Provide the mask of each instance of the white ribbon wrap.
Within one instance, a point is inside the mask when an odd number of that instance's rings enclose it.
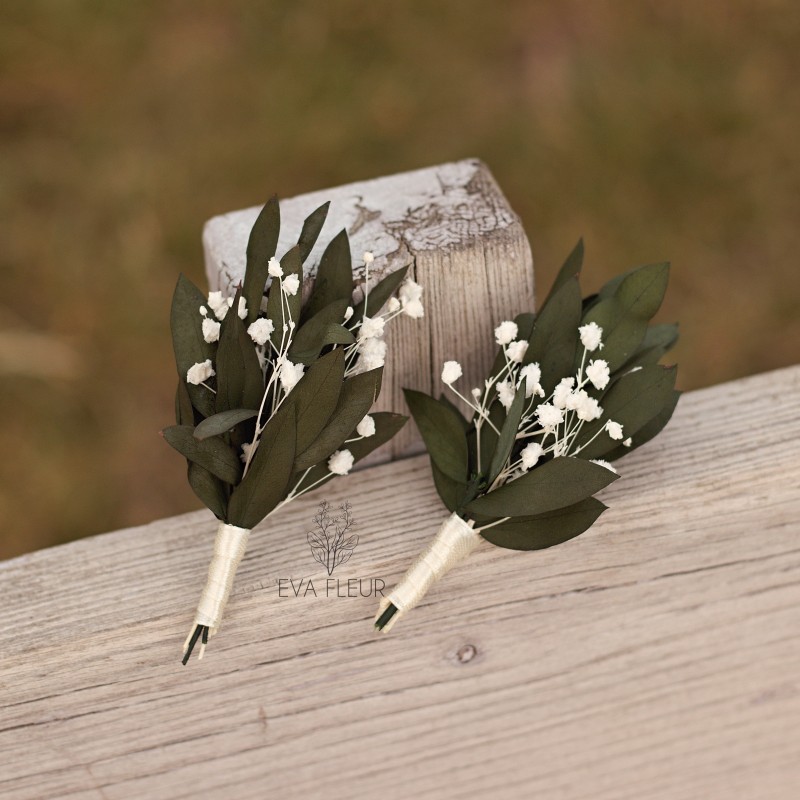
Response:
[[[199,625],[208,626],[210,635],[214,635],[220,627],[225,608],[232,589],[236,572],[246,550],[250,530],[220,522],[215,539],[213,555],[209,565],[207,581],[196,610],[192,628],[184,646],[185,652],[195,627]],[[200,658],[205,647],[201,646]]]
[[[387,632],[400,617],[420,602],[430,587],[453,567],[465,559],[481,543],[481,536],[474,530],[472,522],[467,522],[454,513],[444,521],[435,537],[408,570],[402,579],[387,596],[380,601],[376,622],[389,605],[393,604],[398,610],[384,627],[382,631]]]

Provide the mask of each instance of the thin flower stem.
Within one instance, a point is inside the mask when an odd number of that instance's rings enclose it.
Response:
[[[202,385],[214,394],[216,394],[216,390],[204,382],[202,382],[198,385]]]
[[[480,533],[504,522],[508,521],[512,517],[504,517],[500,519],[488,524],[475,529],[475,532]]]

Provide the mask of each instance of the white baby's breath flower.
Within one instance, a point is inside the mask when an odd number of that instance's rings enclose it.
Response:
[[[376,431],[376,425],[373,417],[367,414],[359,423],[356,429],[356,431],[359,435],[366,438],[373,436]]]
[[[521,363],[525,355],[529,345],[528,340],[518,340],[509,344],[506,348],[506,353],[511,362]]]
[[[579,331],[581,342],[586,349],[591,352],[599,348],[602,349],[602,328],[593,321],[580,327]]]
[[[296,295],[298,291],[300,283],[299,278],[297,274],[292,274],[281,280],[281,286],[284,293],[292,296]]]
[[[599,418],[602,414],[602,410],[597,400],[589,396],[584,393],[585,395],[582,400],[576,411],[578,418],[584,421],[591,421]]]
[[[575,411],[583,405],[588,398],[588,394],[584,389],[570,391],[565,398],[565,408],[568,410]]]
[[[521,370],[518,385],[524,380],[526,383],[526,390],[525,395],[527,399],[535,394],[544,398],[544,391],[539,382],[541,379],[541,370],[538,363],[532,363],[524,366]]]
[[[397,297],[393,296],[388,300],[387,308],[390,313],[396,313],[401,307],[401,302]]]
[[[556,387],[553,394],[553,404],[558,408],[564,409],[567,405],[567,400],[572,391],[575,381],[575,379],[571,377],[567,377],[562,379]]]
[[[354,310],[352,306],[348,306],[345,311],[344,316],[344,320],[345,322],[349,321],[352,317],[354,312]]]
[[[382,337],[384,332],[385,318],[379,316],[370,318],[365,316],[360,326],[358,336],[359,340],[364,340]]]
[[[284,273],[279,261],[275,257],[271,257],[269,261],[268,266],[268,275],[274,278],[278,278],[282,277]]]
[[[221,326],[219,322],[206,316],[202,322],[202,331],[204,339],[207,343],[212,343],[218,341]]]
[[[220,291],[214,291],[209,293],[207,300],[207,304],[219,321],[223,320],[227,313],[229,307],[227,302]]]
[[[477,400],[481,397],[482,393],[481,389],[478,387],[474,387],[471,391],[472,396]]]
[[[424,309],[421,300],[423,291],[423,287],[408,277],[400,287],[398,294],[401,303],[403,314],[412,318],[422,318],[424,315]]]
[[[541,426],[546,429],[551,429],[555,427],[563,421],[564,412],[553,405],[548,403],[543,403],[537,407],[535,413]]]
[[[204,306],[200,306],[199,311],[200,315],[205,318],[208,314],[208,309]]]
[[[368,266],[373,264],[374,260],[374,254],[370,251],[364,251],[363,255],[364,264]]]
[[[240,458],[243,463],[247,463],[248,458],[250,458],[250,454],[253,447],[253,442],[249,443],[244,443],[241,445],[242,453],[240,454]]]
[[[496,341],[498,345],[508,345],[514,340],[515,340],[518,334],[518,325],[512,321],[506,320],[501,323],[494,331]]]
[[[587,376],[596,389],[602,390],[608,385],[610,378],[610,371],[607,362],[601,359],[597,359],[589,363],[585,370]]]
[[[216,374],[214,370],[210,359],[206,359],[205,361],[196,363],[188,369],[186,378],[187,382],[194,385],[198,385]]]
[[[292,390],[303,376],[305,369],[304,364],[295,364],[284,357],[279,366],[279,378],[281,385],[287,394]]]
[[[525,470],[531,469],[538,461],[543,454],[543,447],[538,443],[531,442],[522,449],[520,456],[522,461],[522,465]]]
[[[502,406],[507,410],[511,407],[515,397],[515,389],[513,385],[510,381],[506,380],[497,384],[496,388],[497,390],[498,398]]]
[[[449,386],[463,375],[462,368],[459,362],[450,360],[444,363],[441,375],[442,382]]]
[[[247,311],[246,302],[244,297],[240,297],[238,305],[238,315],[240,319],[244,320],[247,316]]]
[[[254,342],[259,345],[265,345],[274,330],[274,325],[272,320],[263,318],[255,320],[247,329],[247,333]]]
[[[620,423],[610,420],[606,424],[605,428],[610,438],[614,440],[619,440],[623,439],[623,427]]]
[[[617,471],[608,461],[600,459],[591,459],[590,462],[596,464],[605,468],[616,474],[617,474]]]
[[[633,438],[629,437],[623,441],[623,446],[627,447],[631,447],[632,443],[632,439]]]
[[[348,449],[338,450],[331,455],[328,461],[328,468],[331,473],[339,475],[347,475],[352,468],[354,461],[354,456]]]
[[[359,360],[352,374],[359,374],[383,366],[385,362],[386,350],[386,344],[384,340],[379,338],[371,338],[358,343]]]

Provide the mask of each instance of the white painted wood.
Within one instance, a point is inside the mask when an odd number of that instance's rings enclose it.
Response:
[[[622,477],[602,496],[611,508],[587,534],[546,552],[517,554],[483,545],[386,636],[372,633],[373,598],[279,597],[275,581],[281,577],[324,579],[304,539],[319,500],[352,501],[361,542],[338,576],[397,579],[444,518],[423,456],[396,461],[343,478],[291,506],[253,534],[222,628],[202,661],[180,666],[180,649],[207,567],[215,526],[207,513],[194,513],[53,548],[0,564],[0,795],[4,798],[347,798],[506,798],[795,800],[800,784],[800,540],[797,533],[800,514],[800,366],[688,394],[664,434],[620,462]]]
[[[282,232],[278,250],[279,255],[296,242],[305,217],[325,201],[331,200],[330,214],[308,263],[312,275],[324,247],[341,228],[348,229],[355,266],[363,271],[362,253],[370,249],[376,258],[369,282],[409,263],[411,275],[425,287],[426,318],[417,321],[401,318],[391,325],[387,338],[389,353],[378,410],[405,411],[402,387],[439,391],[442,361],[456,357],[463,363],[467,386],[485,376],[494,355],[492,330],[504,317],[533,309],[533,270],[530,248],[521,225],[486,166],[476,160],[466,160],[302,195],[281,202]],[[209,285],[230,295],[243,277],[247,238],[260,208],[256,207],[212,218],[205,225],[203,240]],[[379,461],[421,450],[421,441],[412,423],[370,461]]]

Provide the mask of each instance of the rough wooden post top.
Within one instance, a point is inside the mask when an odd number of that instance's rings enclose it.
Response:
[[[279,256],[296,242],[303,220],[320,205],[330,199],[331,208],[320,238],[308,261],[312,270],[318,262],[324,247],[333,235],[343,228],[349,232],[354,263],[358,264],[364,250],[371,250],[375,256],[375,274],[404,266],[414,254],[430,250],[454,250],[479,237],[495,237],[517,233],[519,221],[487,167],[478,159],[468,159],[309,193],[281,201],[282,230],[278,250]],[[210,287],[228,292],[243,278],[247,238],[261,207],[255,206],[214,217],[205,224],[203,236],[207,273]]]

